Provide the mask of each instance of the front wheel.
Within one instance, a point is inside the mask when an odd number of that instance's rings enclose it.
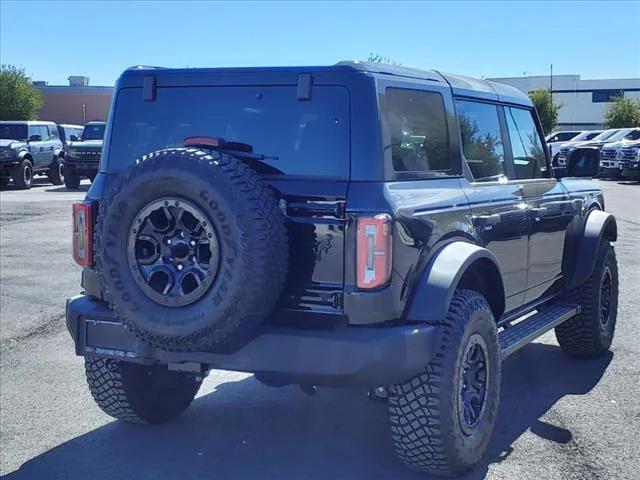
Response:
[[[54,161],[48,173],[48,177],[53,185],[62,185],[64,182],[64,167],[63,158],[57,157]]]
[[[33,166],[30,160],[23,160],[15,169],[12,176],[14,184],[17,189],[29,189],[32,187],[33,177]]]
[[[202,382],[185,373],[168,370],[165,365],[148,366],[99,358],[85,357],[85,370],[88,386],[95,401],[104,412],[113,417],[130,422],[158,424],[172,420],[183,412],[191,403]]]
[[[567,292],[565,296],[566,302],[581,306],[581,313],[555,328],[556,337],[560,346],[564,352],[572,356],[583,357],[590,357],[597,356],[609,349],[614,335],[617,316],[618,296],[618,273],[617,262],[613,246],[604,239],[599,246],[594,270],[583,284]]]
[[[65,171],[64,182],[67,189],[74,190],[79,188],[80,184],[80,177],[77,173],[74,168],[69,168]]]
[[[388,387],[388,402],[392,436],[398,456],[409,467],[432,474],[447,476],[460,474],[470,469],[480,460],[486,449],[492,432],[498,408],[501,370],[500,353],[494,316],[485,298],[479,293],[469,290],[457,290],[453,298],[443,328],[442,343],[440,349],[422,373],[405,383]]]

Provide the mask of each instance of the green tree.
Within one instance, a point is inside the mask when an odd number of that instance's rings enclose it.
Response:
[[[558,115],[559,111],[564,105],[564,103],[557,103],[552,100],[552,96],[550,90],[546,89],[541,89],[537,90],[529,91],[529,96],[537,111],[540,118],[545,135],[551,133],[558,123]]]
[[[368,62],[389,64],[396,66],[401,66],[401,63],[394,60],[388,57],[383,56],[378,53],[370,53],[368,58],[367,59]]]
[[[613,103],[608,108],[605,114],[604,121],[606,128],[640,127],[640,99],[624,98],[620,97],[615,99]]]
[[[0,120],[32,120],[37,119],[38,112],[43,103],[42,96],[38,90],[31,84],[23,69],[19,69],[14,66],[8,65],[0,65]]]

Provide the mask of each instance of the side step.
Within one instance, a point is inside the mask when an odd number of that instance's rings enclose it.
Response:
[[[503,360],[514,352],[528,344],[538,337],[567,320],[580,313],[580,307],[573,305],[554,305],[525,319],[514,325],[503,329],[498,335],[501,351],[501,357]]]

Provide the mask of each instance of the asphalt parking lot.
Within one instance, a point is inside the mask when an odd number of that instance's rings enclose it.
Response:
[[[63,479],[337,479],[426,479],[423,475],[408,471],[396,460],[389,437],[385,404],[370,401],[360,392],[321,390],[312,398],[293,387],[274,389],[262,386],[250,375],[212,371],[192,407],[172,424],[152,427],[126,424],[108,417],[96,407],[85,385],[82,359],[74,356],[73,345],[64,325],[64,300],[79,291],[79,269],[70,256],[71,202],[84,196],[88,183],[81,192],[68,192],[65,188],[40,183],[30,191],[1,191],[0,196],[0,474],[10,480]],[[512,479],[640,479],[640,464],[637,436],[640,429],[640,305],[640,257],[637,243],[640,238],[640,185],[613,181],[602,182],[608,209],[617,216],[620,236],[616,246],[620,270],[620,300],[617,332],[611,352],[599,358],[579,361],[562,355],[552,333],[508,358],[504,366],[500,417],[485,461],[465,478]]]

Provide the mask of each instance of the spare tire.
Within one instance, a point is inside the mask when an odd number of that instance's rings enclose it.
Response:
[[[145,156],[127,173],[116,180],[100,204],[95,235],[95,261],[105,298],[128,328],[144,341],[158,348],[181,351],[223,351],[235,349],[250,338],[255,329],[270,313],[281,292],[287,271],[288,247],[284,218],[275,196],[254,171],[239,159],[222,152],[208,152],[191,148],[176,148],[157,151]]]

